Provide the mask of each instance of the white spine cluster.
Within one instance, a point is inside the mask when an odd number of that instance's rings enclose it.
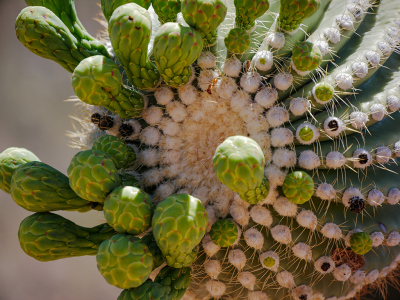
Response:
[[[275,210],[280,216],[287,217],[295,217],[297,213],[297,210],[298,208],[296,204],[291,202],[284,197],[279,197],[273,204],[273,206]]]
[[[318,220],[317,216],[310,210],[302,210],[296,217],[296,221],[298,222],[300,226],[310,229],[312,231],[314,231],[316,229]]]
[[[292,238],[291,234],[290,229],[288,226],[282,225],[277,225],[271,229],[271,234],[274,240],[282,244],[288,244],[292,242]]]
[[[292,86],[293,80],[293,76],[289,73],[283,72],[276,74],[273,81],[276,88],[282,91],[286,90]]]
[[[244,232],[244,237],[245,241],[248,246],[257,250],[261,249],[263,247],[264,241],[264,237],[263,235],[258,229],[254,228],[250,228]]]
[[[391,158],[392,154],[391,150],[387,147],[383,146],[381,146],[377,148],[376,153],[376,161],[379,163],[384,164],[388,163]]]
[[[383,242],[385,238],[383,233],[381,232],[372,232],[370,235],[370,236],[372,240],[372,245],[373,247],[377,247],[381,245],[382,245]]]
[[[250,272],[240,272],[237,278],[240,284],[246,288],[252,291],[256,282],[256,277]]]
[[[308,170],[312,170],[317,168],[321,165],[321,161],[317,154],[314,151],[310,150],[306,150],[301,152],[299,157],[298,159],[298,163],[301,168]]]
[[[278,127],[289,121],[289,114],[286,108],[279,106],[275,107],[273,107],[268,110],[266,114],[267,120],[271,127]]]
[[[221,264],[219,260],[207,260],[204,264],[204,268],[206,273],[213,279],[216,280],[218,279],[218,275],[221,273],[222,269],[222,268]]]
[[[400,190],[396,188],[393,188],[389,190],[387,198],[387,203],[392,204],[390,205],[395,205],[399,203],[400,199]]]
[[[336,151],[332,151],[327,154],[325,159],[325,163],[328,168],[334,169],[338,169],[342,167],[346,164],[346,160],[345,156],[341,153]]]
[[[340,239],[344,237],[340,228],[337,224],[333,223],[327,223],[321,228],[321,232],[326,238],[333,239]]]
[[[322,183],[318,185],[318,186],[315,193],[317,197],[318,197],[323,200],[331,200],[335,199],[336,195],[336,191],[332,185],[327,183]]]
[[[254,100],[259,104],[265,108],[269,108],[272,107],[278,98],[278,93],[276,89],[269,87],[262,87],[256,94]]]
[[[350,123],[353,128],[357,129],[361,129],[365,127],[367,122],[369,121],[368,115],[363,112],[357,111],[355,111],[350,114]]]
[[[243,269],[246,264],[247,259],[246,256],[242,250],[238,249],[233,249],[235,250],[230,250],[228,254],[228,259],[231,264],[239,270],[239,271]]]
[[[285,148],[279,148],[273,152],[272,160],[275,165],[282,168],[284,167],[287,168],[293,167],[296,163],[297,160],[295,152]]]
[[[273,219],[273,218],[270,211],[265,207],[260,205],[254,205],[250,210],[250,216],[254,222],[264,226],[269,227],[272,225]]]
[[[311,109],[311,105],[310,101],[306,98],[299,97],[291,100],[290,105],[290,110],[294,116],[300,116],[302,115]]]
[[[261,50],[256,53],[252,59],[252,63],[254,66],[256,68],[261,71],[267,71],[272,68],[273,62],[273,55],[271,51],[263,50]]]
[[[339,281],[346,281],[350,278],[351,274],[351,269],[348,265],[344,264],[343,264],[339,266],[335,268],[335,269],[333,272],[334,278]]]
[[[367,199],[368,203],[372,206],[380,206],[384,202],[385,198],[383,194],[380,190],[375,189],[371,189],[373,190],[369,191]]]
[[[292,247],[293,254],[297,257],[304,260],[309,261],[311,261],[312,257],[312,248],[308,245],[304,243],[300,242],[301,243],[297,243],[296,245]]]
[[[226,285],[222,282],[214,280],[210,280],[206,283],[206,287],[207,291],[211,294],[211,296],[218,298],[224,294],[226,290]]]
[[[261,83],[261,75],[257,72],[247,72],[243,74],[240,80],[240,84],[243,89],[247,92],[251,93],[255,93],[259,88]]]
[[[323,274],[332,273],[335,268],[335,263],[331,257],[327,256],[322,256],[315,261],[314,266],[317,272]]]
[[[158,88],[157,88],[154,93],[154,96],[156,100],[159,105],[166,105],[171,102],[174,98],[174,93],[170,87],[166,86],[162,86]]]
[[[293,275],[290,272],[286,271],[282,271],[276,275],[276,279],[279,285],[283,287],[291,289],[292,288],[295,286],[294,279]]]

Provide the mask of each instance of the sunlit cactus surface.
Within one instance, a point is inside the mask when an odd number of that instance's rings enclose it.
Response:
[[[29,6],[22,10],[15,23],[17,37],[25,47],[38,55],[56,62],[70,72],[79,110],[79,130],[70,134],[72,145],[81,150],[72,159],[66,175],[47,165],[26,149],[10,148],[0,154],[0,188],[9,193],[18,205],[35,213],[22,221],[18,236],[22,248],[29,256],[44,261],[82,255],[96,255],[97,266],[105,281],[122,289],[118,300],[158,299],[343,300],[360,296],[395,279],[400,253],[400,166],[400,87],[400,0],[394,0],[157,0],[101,0],[105,29],[97,39],[91,36],[78,20],[73,0],[25,0]],[[68,210],[83,212],[93,210],[104,211],[105,223],[92,228],[84,228],[49,211]]]

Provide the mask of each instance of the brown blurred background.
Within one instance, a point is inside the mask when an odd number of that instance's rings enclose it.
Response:
[[[54,62],[40,58],[23,47],[17,40],[14,30],[14,23],[17,15],[26,5],[23,0],[0,0],[0,32],[1,36],[0,51],[1,64],[0,81],[0,152],[11,146],[24,147],[34,152],[41,160],[65,173],[71,159],[78,150],[68,147],[69,139],[65,136],[67,130],[73,130],[69,116],[75,113],[72,103],[62,101],[74,94],[71,85],[70,74]],[[96,268],[95,257],[84,257],[65,259],[53,262],[40,262],[28,256],[20,249],[17,237],[18,228],[21,221],[30,214],[15,204],[9,195],[0,190],[0,300],[86,300],[90,299],[103,300],[116,300],[121,290],[106,283]],[[78,15],[88,31],[93,35],[102,27],[93,19],[100,11],[98,4],[101,0],[79,0],[77,4]],[[93,226],[104,220],[101,212],[80,214],[76,213],[59,213],[82,226]],[[397,293],[390,291],[388,299],[400,299]]]

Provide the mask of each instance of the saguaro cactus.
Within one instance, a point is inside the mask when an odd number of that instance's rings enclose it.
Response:
[[[384,283],[397,266],[400,256],[400,171],[398,159],[400,155],[400,59],[398,55],[400,39],[400,2],[391,0],[328,0],[232,1],[212,0],[152,1],[156,14],[147,6],[149,1],[104,1],[101,6],[109,25],[110,41],[107,46],[116,56],[82,47],[82,37],[75,37],[75,27],[60,20],[58,11],[50,6],[25,8],[17,20],[17,35],[26,47],[41,55],[54,60],[73,73],[73,85],[84,113],[81,122],[87,130],[80,133],[76,144],[84,150],[75,156],[68,170],[70,189],[79,195],[77,206],[103,205],[106,218],[119,234],[104,241],[97,255],[99,269],[108,282],[124,289],[118,299],[171,299],[332,300],[350,299],[369,291],[368,286]],[[10,156],[6,150],[0,157],[1,188],[6,192],[14,186],[27,191],[41,184],[20,180],[35,158],[18,152]],[[163,263],[168,264],[150,281],[150,273],[156,274]],[[43,24],[36,29],[29,25],[36,22]],[[46,202],[46,194],[41,194],[40,203]],[[15,156],[15,166],[9,164]]]

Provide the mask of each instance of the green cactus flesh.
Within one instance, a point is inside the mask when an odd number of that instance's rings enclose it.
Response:
[[[69,186],[66,177],[19,149],[0,154],[0,187],[11,194],[18,204],[32,211],[103,209],[109,225],[73,231],[52,226],[50,231],[33,216],[56,216],[45,212],[31,216],[36,225],[21,225],[28,255],[52,259],[73,256],[77,253],[97,254],[98,267],[106,281],[123,289],[118,300],[159,299],[345,300],[360,296],[393,278],[400,258],[400,168],[400,112],[400,17],[399,2],[390,0],[284,0],[276,1],[246,0],[159,0],[145,1],[102,0],[102,9],[109,24],[108,55],[99,43],[88,35],[77,18],[73,1],[27,0],[30,7],[22,11],[16,22],[17,36],[26,47],[39,55],[56,61],[73,74],[73,86],[80,103],[83,130],[76,133],[74,142],[83,150],[74,157],[68,170]],[[41,167],[37,173],[26,171],[25,165]],[[139,237],[118,233],[114,231],[128,232]],[[99,232],[96,241],[90,238]]]

